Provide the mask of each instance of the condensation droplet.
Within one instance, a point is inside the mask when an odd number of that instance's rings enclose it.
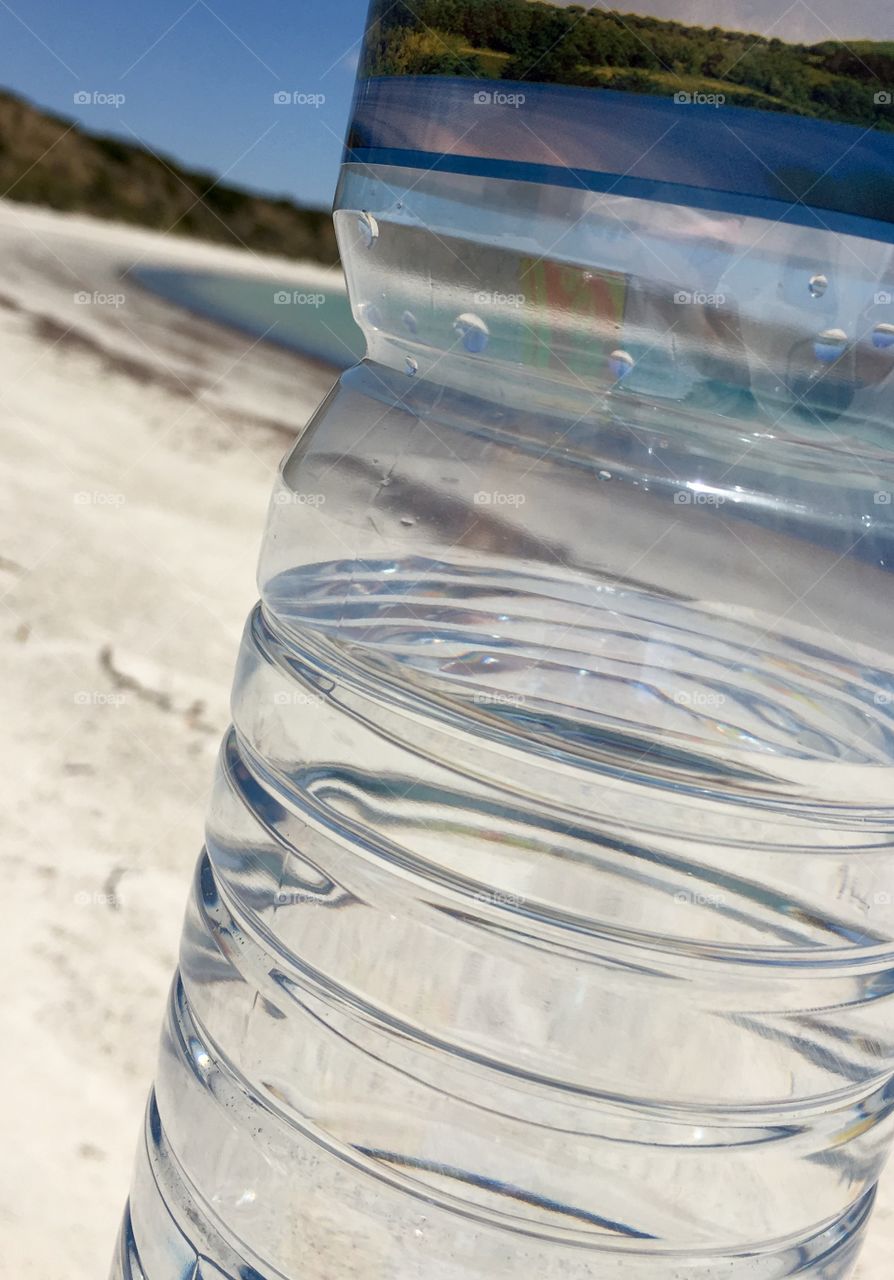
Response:
[[[598,478],[603,481],[610,481],[612,478],[612,473],[607,470],[600,470],[598,473]]]
[[[457,317],[453,326],[454,330],[460,337],[465,350],[473,354],[480,354],[487,348],[490,337],[489,329],[483,320],[478,316],[472,313],[463,313]]]
[[[376,219],[369,213],[365,211],[358,216],[357,223],[358,230],[363,244],[367,249],[372,249],[375,245],[379,237],[379,227]]]
[[[894,347],[894,325],[882,323],[876,326],[873,332],[872,338],[873,344],[877,349],[883,350],[887,350]]]
[[[628,352],[619,349],[612,352],[609,357],[609,368],[612,375],[618,381],[622,380],[630,374],[635,366],[635,362],[632,356]]]
[[[412,357],[407,356],[405,360],[405,371],[408,376],[415,376],[418,371],[418,362]]]
[[[417,335],[419,326],[417,318],[411,310],[404,310],[401,319],[403,326],[407,332],[413,335]]]
[[[832,363],[841,358],[847,349],[848,341],[846,333],[840,329],[828,329],[818,335],[814,342],[814,353],[817,359],[823,363]]]
[[[811,277],[808,285],[810,294],[814,299],[822,298],[827,292],[829,285],[828,278],[822,274],[816,274]]]
[[[410,517],[401,517],[400,524],[404,526],[411,527],[415,524],[415,520]]]

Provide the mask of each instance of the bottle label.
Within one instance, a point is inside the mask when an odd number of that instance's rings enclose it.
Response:
[[[623,0],[623,11],[542,0],[373,0],[359,71],[360,76],[346,160],[405,165],[556,184],[742,213],[890,240],[894,232],[894,7],[889,0],[815,0],[787,8],[776,0]]]

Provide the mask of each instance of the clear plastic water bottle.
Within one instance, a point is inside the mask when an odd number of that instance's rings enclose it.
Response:
[[[636,17],[509,0],[419,0],[414,8],[374,3],[335,218],[368,360],[342,378],[282,466],[260,564],[261,603],[247,624],[206,840],[195,880],[145,1133],[113,1272],[117,1280],[517,1280],[820,1280],[850,1274],[891,1137],[894,1059],[894,594],[892,588],[894,461],[894,111],[882,48],[836,46],[783,18],[772,42],[737,35],[734,3],[710,32],[660,21],[673,7],[645,2]],[[856,0],[844,36],[893,36]]]

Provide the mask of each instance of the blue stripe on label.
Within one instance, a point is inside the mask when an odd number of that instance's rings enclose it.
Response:
[[[886,241],[894,241],[894,134],[752,109],[676,103],[673,99],[595,89],[442,77],[385,77],[360,83],[346,159],[565,186],[753,216]]]

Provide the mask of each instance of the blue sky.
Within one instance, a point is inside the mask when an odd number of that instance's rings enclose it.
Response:
[[[287,194],[304,203],[328,205],[333,195],[352,92],[358,44],[365,21],[368,0],[151,0],[81,0],[65,5],[56,0],[0,0],[0,84],[47,108],[79,120],[86,128],[140,141],[187,164],[224,176],[228,183],[275,194]],[[275,93],[299,94],[299,101],[286,106],[274,102]],[[106,99],[119,94],[125,98],[117,107]],[[78,93],[91,96],[88,103],[74,101]]]

